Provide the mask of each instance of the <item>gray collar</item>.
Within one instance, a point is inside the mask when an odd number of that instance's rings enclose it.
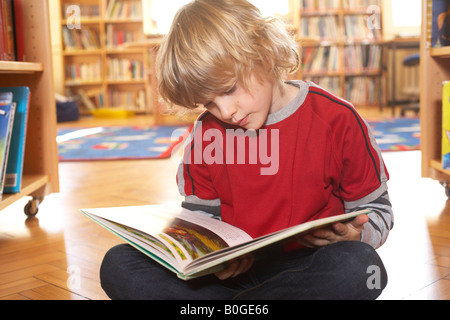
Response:
[[[295,86],[299,88],[299,92],[296,97],[292,100],[285,106],[276,112],[268,115],[265,125],[271,125],[279,122],[287,118],[293,114],[302,105],[305,100],[308,93],[310,84],[307,82],[296,80],[293,81],[287,81],[286,84]]]

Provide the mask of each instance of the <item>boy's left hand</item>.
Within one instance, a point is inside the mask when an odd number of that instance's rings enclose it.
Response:
[[[352,220],[348,222],[344,223],[337,223],[333,224],[330,228],[320,229],[314,231],[301,237],[298,241],[301,245],[311,248],[316,248],[328,245],[334,243],[342,241],[360,241],[361,233],[363,229],[365,223],[369,222],[369,217],[366,215],[361,215],[356,217]]]

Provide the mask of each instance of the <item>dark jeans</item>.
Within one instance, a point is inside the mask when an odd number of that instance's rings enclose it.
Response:
[[[274,254],[268,259],[257,261],[248,272],[233,279],[222,281],[213,275],[187,281],[178,279],[176,275],[129,245],[119,245],[109,250],[105,256],[100,271],[101,285],[111,299],[150,299],[154,300],[169,299],[209,300],[254,299],[294,299],[301,300],[324,299],[376,299],[387,285],[387,274],[381,259],[373,248],[363,242],[340,242],[315,250],[299,250],[286,254]]]

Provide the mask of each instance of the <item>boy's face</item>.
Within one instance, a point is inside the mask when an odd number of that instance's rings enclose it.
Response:
[[[261,79],[251,75],[248,81],[248,89],[246,90],[241,84],[237,83],[231,86],[228,91],[218,95],[212,100],[204,104],[207,110],[220,120],[226,123],[236,125],[245,129],[258,130],[263,126],[269,113],[277,111],[278,107],[274,105],[278,92],[278,86],[271,81],[265,78]]]

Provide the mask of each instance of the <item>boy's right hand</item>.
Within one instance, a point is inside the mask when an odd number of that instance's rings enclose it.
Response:
[[[254,260],[253,255],[249,254],[231,261],[229,263],[228,267],[225,269],[214,274],[221,280],[225,280],[229,278],[233,278],[248,271],[251,267],[253,264]]]

